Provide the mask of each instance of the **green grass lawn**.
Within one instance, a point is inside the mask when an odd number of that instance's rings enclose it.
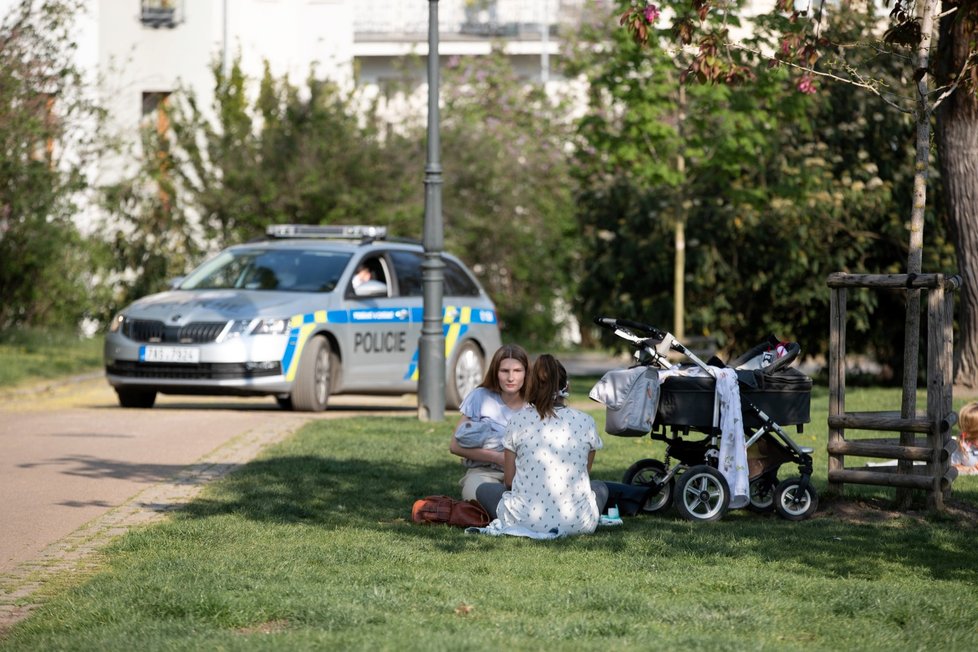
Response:
[[[446,451],[452,423],[425,424],[403,417],[364,417],[313,423],[204,492],[201,497],[163,523],[134,530],[109,547],[102,570],[59,593],[0,642],[2,650],[608,650],[688,649],[693,650],[973,650],[978,648],[978,574],[976,521],[966,516],[912,514],[890,518],[843,518],[838,506],[856,504],[852,497],[826,502],[814,519],[795,523],[737,509],[715,524],[688,523],[673,514],[628,518],[621,528],[601,529],[594,535],[548,542],[469,535],[450,527],[414,525],[409,518],[412,501],[427,494],[456,494],[461,467]],[[607,437],[594,465],[594,477],[616,480],[633,461],[658,454],[650,440]],[[816,487],[825,488],[825,391],[817,390],[813,402],[813,422],[798,439],[816,447]],[[870,410],[900,404],[898,391],[860,389],[852,394]],[[978,507],[978,477],[965,477],[955,483],[955,503]],[[856,491],[860,504],[884,491]],[[588,388],[577,382],[575,397]]]
[[[102,365],[102,337],[83,338],[64,332],[29,331],[15,330],[0,334],[0,389],[9,388],[86,372],[98,371]]]

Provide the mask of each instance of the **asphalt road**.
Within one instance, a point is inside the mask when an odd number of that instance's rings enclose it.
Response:
[[[153,410],[119,409],[115,396],[103,378],[96,376],[38,390],[0,396],[0,579],[14,573],[26,563],[57,551],[57,543],[130,505],[150,514],[172,507],[158,502],[179,500],[172,490],[164,497],[159,487],[183,488],[197,486],[244,463],[267,444],[287,436],[310,418],[331,418],[377,412],[416,416],[416,397],[333,397],[329,411],[315,416],[280,411],[272,398],[240,399],[161,396]]]

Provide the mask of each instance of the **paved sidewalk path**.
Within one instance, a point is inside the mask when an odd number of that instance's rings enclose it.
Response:
[[[236,437],[200,459],[169,479],[141,491],[124,504],[96,518],[62,539],[50,545],[35,559],[21,564],[12,571],[0,576],[0,638],[7,628],[29,614],[37,605],[30,597],[56,576],[65,572],[82,573],[98,565],[97,551],[132,527],[152,522],[192,500],[207,483],[223,476],[254,458],[262,449],[283,439],[308,420],[302,416],[283,414],[282,419]]]

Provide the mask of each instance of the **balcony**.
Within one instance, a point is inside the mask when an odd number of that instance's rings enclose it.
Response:
[[[581,9],[585,0],[440,0],[438,4],[439,30],[444,39],[456,36],[485,39],[504,38],[529,39],[541,37],[541,25],[548,25],[548,34],[555,34],[557,25]],[[427,32],[428,16],[428,3],[419,1],[409,2],[402,0],[358,0],[354,6],[354,31],[356,40],[422,40]]]

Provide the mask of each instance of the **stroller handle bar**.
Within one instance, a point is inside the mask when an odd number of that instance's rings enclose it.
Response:
[[[614,331],[615,335],[631,343],[648,354],[652,362],[662,368],[670,367],[665,357],[669,349],[676,351],[684,355],[704,370],[708,370],[708,366],[690,350],[676,339],[673,335],[651,325],[631,320],[606,317],[597,317],[593,319],[596,324]],[[638,331],[648,336],[644,338],[637,335],[631,331]]]
[[[643,323],[626,319],[620,319],[605,317],[596,317],[594,320],[596,324],[614,330],[624,328],[642,332],[657,339],[662,340],[666,338],[667,333],[653,326]]]

